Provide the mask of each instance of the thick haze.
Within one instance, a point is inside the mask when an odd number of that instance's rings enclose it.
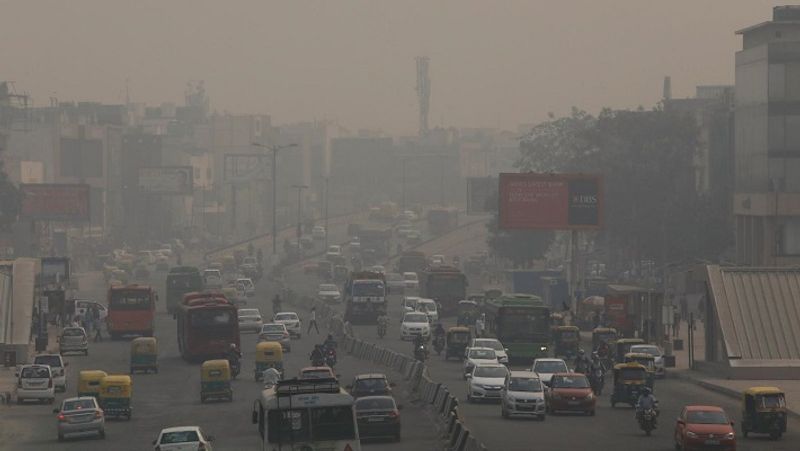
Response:
[[[585,0],[581,1],[397,0],[246,1],[146,0],[0,0],[0,79],[15,80],[18,89],[31,92],[37,105],[45,105],[51,95],[63,100],[124,101],[125,79],[129,79],[131,100],[156,104],[166,100],[180,103],[187,80],[205,80],[214,110],[242,113],[269,113],[277,123],[314,119],[334,119],[350,129],[379,128],[391,133],[413,133],[417,126],[414,56],[427,54],[431,59],[431,126],[485,126],[515,129],[518,124],[542,120],[548,112],[565,113],[572,104],[594,111],[602,106],[627,107],[651,105],[659,99],[663,75],[672,75],[674,97],[692,96],[695,84],[725,84],[733,82],[733,54],[742,44],[734,30],[771,18],[771,6],[787,2],[744,0]]]

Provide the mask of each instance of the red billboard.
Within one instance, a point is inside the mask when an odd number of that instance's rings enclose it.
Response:
[[[515,229],[540,229],[563,230],[597,229],[602,226],[603,214],[603,189],[601,176],[584,174],[547,174],[525,173],[501,173],[499,180],[499,223],[500,229],[510,230]]]
[[[88,222],[90,218],[89,202],[90,190],[89,185],[83,184],[20,184],[20,190],[23,196],[20,214],[21,219],[72,222]]]

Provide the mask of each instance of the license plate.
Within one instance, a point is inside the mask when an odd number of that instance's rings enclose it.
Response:
[[[368,419],[367,417],[367,422],[375,423],[378,422],[382,422],[383,420],[382,418],[378,417],[369,417]]]
[[[578,401],[568,401],[568,405],[572,406],[576,406],[580,404],[580,402]]]
[[[719,440],[705,440],[704,444],[709,445],[719,445]]]

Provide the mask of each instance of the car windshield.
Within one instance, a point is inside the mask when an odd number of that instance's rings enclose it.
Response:
[[[266,324],[268,325],[263,325],[261,329],[262,333],[278,332],[284,332],[285,330],[285,326],[281,324]]]
[[[371,281],[359,281],[353,282],[352,291],[353,296],[358,296],[362,297],[367,296],[371,296],[378,297],[385,296],[385,287],[382,281],[376,280]]]
[[[417,281],[418,279],[418,277],[416,273],[407,273],[403,275],[405,280],[413,281]]]
[[[86,398],[88,399],[69,400],[65,400],[61,411],[71,411],[85,409],[92,409],[96,408],[96,406],[94,398]]]
[[[323,379],[332,377],[330,370],[309,370],[307,371],[303,371],[301,375],[301,379]]]
[[[372,378],[370,379],[363,379],[357,380],[354,386],[354,390],[366,390],[370,391],[377,390],[383,390],[387,388],[387,383],[385,379],[379,378]]]
[[[86,335],[84,330],[80,328],[65,328],[62,333],[63,336],[84,336]]]
[[[475,377],[492,378],[503,378],[507,375],[508,371],[505,367],[476,367],[474,374]]]
[[[407,314],[404,318],[404,322],[413,323],[427,323],[428,319],[427,315],[423,314]]]
[[[724,412],[718,411],[689,411],[687,415],[687,423],[692,424],[727,424],[730,422]]]
[[[549,374],[568,371],[567,367],[565,362],[559,361],[544,361],[542,362],[537,362],[534,364],[533,371],[539,373],[544,373]]]
[[[40,367],[27,367],[22,369],[21,376],[23,378],[49,378],[50,374],[47,368],[38,366]]]
[[[51,367],[61,367],[62,365],[61,361],[60,356],[54,355],[41,355],[34,358],[34,363],[42,365],[47,365]]]
[[[490,348],[496,351],[500,351],[504,350],[503,346],[499,341],[495,340],[483,340],[479,339],[475,341],[475,347],[481,347]]]
[[[428,312],[435,312],[436,310],[436,304],[432,302],[418,302],[417,306],[421,311]]]
[[[632,346],[629,352],[636,353],[643,353],[648,354],[655,357],[662,355],[660,351],[657,346]]]
[[[589,388],[589,383],[585,376],[554,376],[551,381],[551,387],[556,388]]]
[[[509,391],[528,392],[543,392],[542,386],[540,380],[536,378],[524,377],[512,377],[509,382]]]
[[[256,316],[260,316],[260,314],[259,310],[255,309],[242,309],[238,311],[238,316],[241,317]]]
[[[392,410],[396,407],[393,399],[388,397],[382,397],[380,398],[363,398],[356,401],[356,411],[371,410]]]
[[[483,349],[474,349],[470,350],[469,357],[473,359],[482,359],[489,360],[496,359],[496,355],[493,350]]]
[[[162,444],[187,443],[188,442],[199,442],[199,437],[196,431],[190,430],[192,431],[181,431],[169,432],[163,433],[161,439],[159,443]]]
[[[323,284],[319,286],[319,291],[338,291],[338,289],[336,285],[328,284]]]
[[[297,315],[292,313],[288,313],[290,314],[279,314],[275,316],[276,321],[293,321],[298,319]]]
[[[390,273],[386,275],[386,279],[390,281],[402,281],[403,279],[401,275],[399,274],[394,273]]]

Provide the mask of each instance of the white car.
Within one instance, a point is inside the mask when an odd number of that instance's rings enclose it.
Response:
[[[418,273],[414,272],[403,272],[404,285],[405,290],[417,290],[419,287]]]
[[[249,331],[258,333],[261,329],[263,322],[261,312],[257,309],[247,308],[249,309],[238,309],[238,316],[239,330],[242,332]]]
[[[99,312],[101,321],[105,321],[108,314],[108,311],[106,306],[96,301],[82,299],[74,301],[75,307],[75,315],[79,315],[85,317],[88,310],[97,309]]]
[[[152,442],[155,451],[213,451],[212,443],[215,437],[205,434],[198,426],[184,426],[182,427],[175,427],[163,429],[156,440]]]
[[[319,300],[331,304],[336,304],[341,302],[341,294],[338,288],[335,284],[320,284],[318,290],[317,296]]]
[[[39,365],[46,365],[50,367],[52,375],[54,387],[57,390],[63,391],[65,392],[67,388],[67,384],[65,368],[68,364],[64,362],[63,357],[59,354],[39,354],[34,357],[33,363]]]
[[[657,345],[645,344],[639,345],[631,345],[629,352],[632,353],[642,353],[651,355],[654,357],[655,371],[655,376],[660,378],[665,377],[666,373],[663,351]]]
[[[419,218],[417,214],[413,211],[409,210],[405,210],[401,215],[402,218],[407,221],[412,222],[417,221]]]
[[[314,226],[312,230],[312,238],[316,240],[324,240],[326,235],[326,229],[322,226]]]
[[[163,247],[157,250],[160,254],[165,256],[168,257],[172,257],[173,253],[172,249],[170,244],[164,244]]]
[[[415,296],[404,296],[401,304],[403,313],[411,312],[415,312],[417,309],[417,303],[420,298]]]
[[[539,358],[534,360],[531,371],[537,374],[542,382],[543,383],[549,386],[553,374],[560,373],[566,373],[570,372],[565,361],[563,359],[553,358]]]
[[[221,289],[223,285],[223,279],[220,270],[216,269],[205,269],[202,276],[205,289]]]
[[[295,337],[300,338],[302,333],[302,324],[300,319],[298,315],[294,312],[280,312],[275,314],[273,318],[273,323],[281,324],[285,325],[286,328],[290,335]]]
[[[401,274],[397,273],[389,273],[385,275],[387,291],[393,294],[403,294],[405,287],[405,283],[403,278]]]
[[[544,389],[543,385],[538,377],[535,373],[528,371],[511,371],[505,380],[501,393],[501,417],[506,418],[514,416],[532,416],[541,421],[545,420],[546,409]]]
[[[431,299],[424,298],[420,298],[417,302],[416,306],[416,310],[427,314],[431,323],[439,322],[437,305],[435,301]]]
[[[490,348],[494,350],[496,354],[499,363],[508,364],[509,360],[506,348],[502,344],[499,340],[492,338],[476,338],[471,340],[469,347],[479,347]]]
[[[55,398],[55,389],[51,369],[48,365],[29,364],[21,365],[16,374],[17,379],[16,390],[17,403],[21,404],[25,401],[31,399],[38,400],[41,402],[53,403]]]
[[[248,297],[254,297],[256,293],[255,286],[254,282],[249,278],[238,278],[235,283],[237,291],[241,296]]]
[[[498,359],[494,350],[490,348],[474,347],[470,347],[465,350],[463,368],[464,366],[463,375],[466,380],[472,372],[473,368],[479,365],[498,364]]]
[[[384,266],[380,265],[375,265],[370,268],[371,273],[372,272],[373,272],[381,274],[385,274],[386,272],[386,270]]]
[[[466,398],[469,403],[479,400],[499,400],[501,395],[501,390],[504,385],[506,377],[510,371],[503,365],[498,363],[474,366],[472,373],[467,378],[467,393]]]
[[[401,326],[401,340],[413,340],[416,336],[421,336],[426,339],[430,338],[430,323],[426,314],[419,312],[408,312],[404,314]]]

